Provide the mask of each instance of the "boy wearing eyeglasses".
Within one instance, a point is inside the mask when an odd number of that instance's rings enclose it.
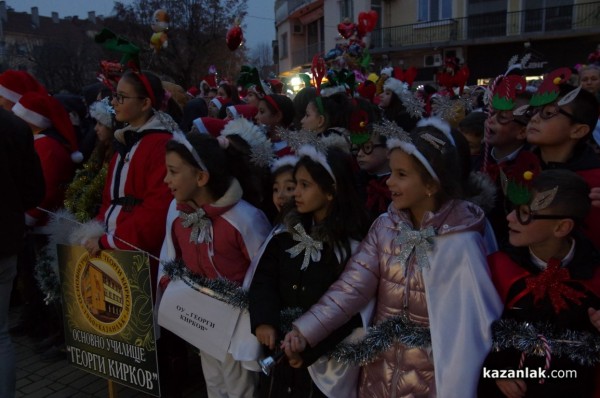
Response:
[[[364,201],[365,207],[368,213],[371,222],[381,214],[386,211],[391,201],[391,194],[387,186],[386,182],[390,175],[388,156],[388,151],[386,147],[386,137],[369,128],[372,133],[363,135],[362,139],[358,139],[356,135],[352,134],[351,139],[353,140],[352,151],[356,158],[357,163],[360,169],[359,178],[359,190],[361,197]]]
[[[540,157],[542,169],[553,169],[558,168],[567,169],[575,172],[587,182],[590,188],[600,187],[600,160],[587,143],[597,122],[599,113],[599,105],[594,95],[584,90],[562,83],[570,77],[571,72],[569,68],[560,68],[545,77],[537,92],[532,98],[526,114],[531,117],[526,130],[527,142],[538,147],[534,152]],[[600,208],[593,206],[584,224],[586,236],[592,240],[596,246],[600,248]]]
[[[502,245],[508,238],[508,232],[506,221],[507,209],[510,208],[501,189],[500,171],[510,178],[519,178],[526,169],[533,172],[539,171],[539,159],[530,152],[526,139],[526,127],[529,120],[523,113],[515,115],[516,110],[528,105],[531,95],[525,91],[526,81],[524,77],[519,75],[506,75],[497,81],[493,92],[491,112],[485,123],[486,131],[485,135],[487,156],[483,156],[483,162],[482,171],[490,177],[495,184],[497,189],[495,202],[493,207],[487,214],[498,242]]]
[[[479,389],[479,397],[592,397],[594,388],[594,367],[600,365],[600,334],[588,316],[588,307],[598,308],[600,301],[600,253],[581,232],[582,223],[590,208],[589,189],[584,179],[569,170],[544,170],[527,187],[512,180],[505,181],[506,195],[515,204],[515,209],[507,216],[510,244],[488,258],[494,284],[505,305],[502,317],[492,325],[493,346],[483,365]],[[577,376],[564,377],[566,371],[575,371]]]

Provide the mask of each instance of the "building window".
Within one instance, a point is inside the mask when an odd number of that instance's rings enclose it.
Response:
[[[286,32],[281,35],[280,40],[280,44],[279,48],[281,49],[280,54],[280,59],[284,59],[288,57],[288,33]]]
[[[419,0],[418,7],[418,21],[435,21],[439,20],[452,18],[452,0]]]
[[[353,5],[354,1],[352,0],[342,0],[339,2],[340,6],[340,20],[342,20],[347,17],[348,18],[352,21],[353,19],[354,21],[353,12]]]

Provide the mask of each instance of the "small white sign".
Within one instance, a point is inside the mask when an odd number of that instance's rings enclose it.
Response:
[[[158,314],[158,321],[159,325],[169,330],[196,347],[220,361],[224,360],[228,351],[231,341],[241,310],[201,292],[188,285],[184,280],[169,281],[168,286],[161,299]]]

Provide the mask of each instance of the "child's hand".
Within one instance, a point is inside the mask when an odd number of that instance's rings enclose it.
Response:
[[[497,379],[495,381],[498,387],[503,394],[508,398],[520,398],[525,396],[527,388],[524,380],[520,379]]]
[[[288,348],[290,347],[284,347],[282,343],[282,349],[284,349],[289,365],[294,368],[299,368],[303,365],[303,360],[299,353],[293,352]]]
[[[589,197],[591,200],[591,202],[592,206],[596,207],[600,207],[600,187],[593,187],[595,188],[591,188],[590,192]]]
[[[83,245],[88,252],[90,256],[96,256],[99,251],[101,250],[99,246],[98,239],[96,238],[90,238],[85,241]]]
[[[593,308],[589,308],[588,311],[589,317],[591,322],[598,331],[600,331],[600,310],[597,310]]]
[[[307,343],[305,338],[298,330],[294,328],[291,332],[287,333],[282,344],[282,348],[289,350],[296,353],[302,352],[306,349]]]
[[[275,342],[277,337],[277,333],[274,327],[266,324],[262,324],[257,327],[255,333],[257,340],[262,344],[269,347],[269,349],[274,350],[275,346]]]

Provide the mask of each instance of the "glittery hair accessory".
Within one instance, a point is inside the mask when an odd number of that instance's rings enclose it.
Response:
[[[333,171],[327,161],[325,153],[319,151],[316,147],[308,145],[304,145],[298,150],[297,154],[299,158],[306,157],[310,158],[313,161],[321,165],[328,173],[336,184],[336,179]]]
[[[109,97],[106,97],[101,100],[92,103],[89,108],[89,112],[90,116],[103,125],[110,128],[114,128],[114,121],[115,113],[114,109],[110,104]]]
[[[277,127],[276,131],[281,140],[285,141],[292,150],[297,153],[300,148],[305,145],[308,145],[316,147],[323,151],[325,148],[321,140],[318,139],[317,135],[313,132],[306,130],[294,130]]]
[[[250,147],[251,153],[251,161],[255,164],[261,167],[268,167],[273,161],[274,156],[271,143],[267,137],[266,132],[258,126],[242,117],[239,117],[228,122],[220,134],[225,137],[236,134],[240,136]]]
[[[298,157],[294,155],[285,155],[278,159],[273,162],[271,166],[271,173],[275,173],[276,172],[280,169],[287,166],[291,167],[295,167],[295,166],[298,161]]]
[[[425,168],[435,181],[440,182],[439,178],[428,161],[421,153],[412,142],[411,138],[406,134],[396,137],[387,140],[387,147],[390,151],[398,147],[406,153],[415,157]]]
[[[453,146],[456,146],[455,141],[451,133],[451,128],[449,124],[445,121],[437,117],[433,116],[428,118],[422,119],[417,123],[416,127],[425,127],[430,126],[435,128],[444,134],[444,135]],[[436,139],[437,142],[441,140]],[[433,136],[429,135],[430,136],[433,138]],[[426,140],[429,142],[429,139]]]
[[[424,112],[424,104],[421,99],[416,97],[410,90],[408,84],[404,83],[397,79],[393,78],[389,78],[385,80],[384,87],[383,85],[384,90],[389,90],[396,94],[401,101],[404,106],[411,117],[416,118],[421,118]]]

